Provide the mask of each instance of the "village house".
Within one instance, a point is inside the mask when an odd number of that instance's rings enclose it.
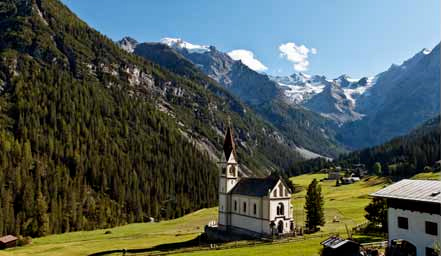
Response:
[[[218,227],[220,230],[242,234],[261,237],[276,234],[285,234],[293,232],[294,228],[294,224],[291,201],[291,191],[281,178],[271,176],[264,178],[239,177],[239,167],[234,140],[233,129],[228,127],[226,133],[223,149],[223,161],[221,161],[221,168],[219,178],[219,208]]]
[[[441,240],[441,181],[419,180],[410,180],[404,179],[372,194],[372,196],[386,199],[388,208],[388,231],[389,249],[391,253],[399,251],[408,255],[429,256],[436,255],[434,249]]]

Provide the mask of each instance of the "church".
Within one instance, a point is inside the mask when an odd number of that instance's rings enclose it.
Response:
[[[292,233],[294,229],[294,225],[291,201],[291,192],[289,188],[281,178],[270,176],[263,178],[239,177],[239,167],[234,140],[233,128],[228,127],[226,133],[223,148],[224,153],[222,157],[219,179],[219,198],[218,227],[220,230],[259,237],[268,236],[275,234],[285,234]]]

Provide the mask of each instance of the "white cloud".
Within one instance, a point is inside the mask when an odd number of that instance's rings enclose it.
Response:
[[[297,45],[293,42],[289,42],[287,43],[279,45],[280,55],[283,59],[284,58],[293,63],[293,68],[297,71],[307,71],[309,64],[308,57],[309,59],[309,53],[314,54],[318,53],[316,48],[308,48],[304,45]]]
[[[268,69],[268,68],[257,59],[255,57],[253,52],[246,50],[242,49],[239,49],[228,52],[228,55],[234,60],[241,60],[243,64],[244,64],[254,71],[264,71]]]

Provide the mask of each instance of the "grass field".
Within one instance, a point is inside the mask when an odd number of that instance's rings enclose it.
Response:
[[[422,180],[420,179],[427,180],[440,180],[441,178],[441,173],[439,172],[427,172],[423,173],[420,173],[412,177],[412,179],[417,179]]]
[[[147,248],[166,243],[187,241],[195,238],[202,232],[205,225],[212,220],[217,220],[217,208],[210,208],[201,210],[178,219],[156,223],[146,223],[132,224],[111,229],[80,232],[75,232],[34,239],[31,245],[7,250],[0,252],[0,256],[7,255],[46,255],[50,256],[57,255],[85,255],[101,251],[128,248]],[[373,177],[354,184],[335,187],[335,181],[326,181],[320,182],[325,199],[325,210],[326,224],[319,233],[339,232],[342,236],[346,235],[345,224],[351,227],[364,221],[364,208],[370,201],[367,195],[385,186],[385,179]],[[266,254],[289,255],[317,255],[320,248],[320,242],[325,238],[314,238],[309,240],[286,243],[262,245],[252,247],[205,251],[182,254],[181,255],[260,255]],[[303,207],[306,188],[313,178],[320,180],[326,176],[322,174],[311,174],[291,178],[295,185],[305,188],[300,192],[293,195],[294,216],[297,224],[302,225],[304,220]],[[337,215],[341,222],[336,223],[332,221]],[[111,231],[111,234],[104,234],[107,230]]]

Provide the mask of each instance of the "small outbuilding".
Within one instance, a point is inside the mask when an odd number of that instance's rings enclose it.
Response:
[[[0,237],[0,249],[4,249],[14,247],[18,244],[17,243],[18,238],[12,235],[5,235],[7,236]]]
[[[343,238],[333,236],[320,243],[324,246],[323,251],[321,255],[324,256],[360,256],[360,244],[352,240],[346,239],[341,239]]]

